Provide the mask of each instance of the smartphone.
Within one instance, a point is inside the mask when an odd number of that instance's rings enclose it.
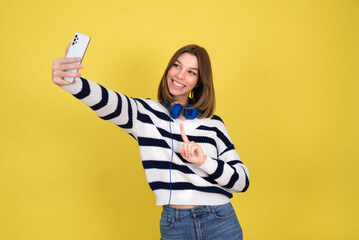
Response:
[[[81,64],[85,53],[89,44],[91,38],[89,36],[76,32],[73,39],[72,40],[69,50],[66,55],[66,59],[68,57],[80,57],[81,59],[81,61],[73,64]],[[67,81],[72,83],[74,80],[74,78],[63,78]],[[79,70],[75,69],[70,69],[72,70],[67,70],[65,71],[75,73]]]

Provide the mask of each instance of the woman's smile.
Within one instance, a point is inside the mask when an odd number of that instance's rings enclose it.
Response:
[[[186,86],[184,85],[179,83],[179,82],[172,79],[171,79],[173,84],[175,88],[182,89]]]

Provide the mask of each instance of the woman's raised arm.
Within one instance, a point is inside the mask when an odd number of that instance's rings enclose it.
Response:
[[[135,124],[137,117],[137,105],[135,99],[128,97],[123,94],[108,89],[96,83],[80,77],[82,75],[78,73],[73,73],[65,71],[71,69],[82,69],[82,64],[73,64],[80,61],[78,58],[60,58],[54,60],[53,68],[53,82],[68,92],[91,108],[101,119],[106,120],[115,124],[123,129],[135,138],[136,138],[136,131]],[[71,83],[64,80],[64,76],[76,79]],[[70,46],[70,45],[66,48],[66,54]]]

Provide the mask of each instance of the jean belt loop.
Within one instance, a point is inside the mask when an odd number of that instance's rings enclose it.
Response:
[[[180,209],[176,208],[175,211],[175,220],[178,220],[179,218],[180,213],[179,215],[179,213]]]
[[[210,208],[212,213],[215,214],[215,206],[211,205]]]

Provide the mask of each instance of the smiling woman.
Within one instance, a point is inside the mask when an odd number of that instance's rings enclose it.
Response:
[[[177,51],[170,60],[159,85],[157,98],[160,103],[164,100],[168,102],[178,102],[180,99],[176,99],[174,93],[179,94],[184,90],[181,100],[184,107],[190,102],[194,106],[192,108],[199,108],[199,117],[209,117],[214,113],[215,105],[215,96],[213,82],[211,62],[207,51],[202,47],[195,45],[187,45]],[[188,98],[190,92],[191,99]],[[174,92],[170,92],[172,89]],[[180,87],[184,86],[183,89]],[[185,88],[187,83],[187,88]]]
[[[232,192],[245,192],[249,185],[249,172],[238,156],[224,123],[220,117],[213,114],[215,102],[212,73],[210,61],[207,51],[203,48],[196,45],[187,45],[177,51],[171,59],[161,80],[158,90],[158,102],[150,99],[131,98],[120,93],[112,91],[91,81],[79,77],[79,73],[69,73],[64,70],[82,68],[81,64],[73,64],[79,60],[75,58],[63,58],[54,60],[53,71],[53,82],[79,99],[97,113],[100,118],[112,122],[123,129],[138,141],[142,162],[148,182],[156,196],[157,204],[164,206],[160,223],[161,239],[242,239],[242,230],[230,201],[233,196]],[[73,77],[77,80],[72,83],[65,81],[63,77]],[[177,115],[172,114],[175,107]]]

